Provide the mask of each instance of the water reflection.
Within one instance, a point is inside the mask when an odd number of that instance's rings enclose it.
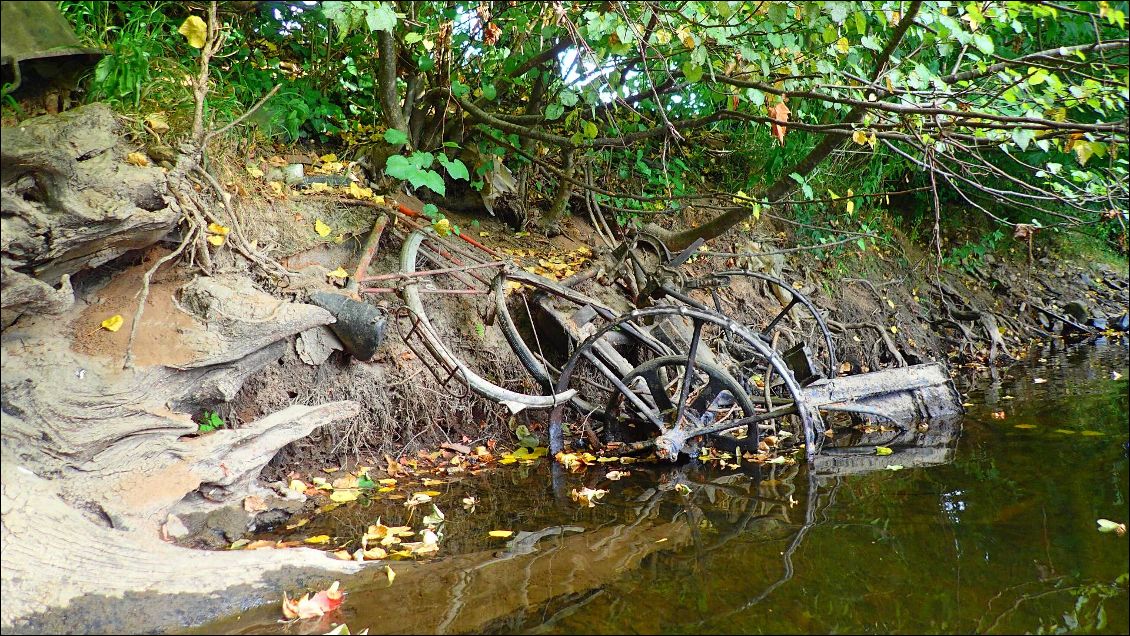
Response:
[[[398,575],[391,587],[381,570],[344,583],[349,594],[345,609],[332,619],[376,633],[817,633],[850,632],[931,633],[1078,631],[1125,634],[1130,629],[1125,578],[1130,558],[1127,538],[1096,532],[1095,519],[1130,520],[1126,442],[1128,409],[1126,347],[1045,353],[1046,360],[965,385],[972,405],[964,422],[939,423],[901,435],[833,441],[813,470],[798,466],[742,467],[736,470],[690,465],[663,468],[630,466],[631,476],[612,482],[604,469],[553,476],[545,463],[524,473],[508,470],[453,487],[439,500],[454,502],[471,493],[481,502],[473,514],[449,505],[442,558],[430,563],[393,563]],[[271,608],[204,629],[251,632],[278,630]],[[594,508],[579,507],[566,493],[581,486],[610,490]],[[488,538],[487,531],[500,528],[519,531],[509,542]],[[286,630],[316,634],[329,624],[290,626]],[[895,452],[877,457],[873,447],[881,440]],[[366,510],[358,523],[392,511]]]

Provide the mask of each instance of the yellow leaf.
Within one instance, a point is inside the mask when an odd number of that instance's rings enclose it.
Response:
[[[864,131],[860,130],[855,130],[852,135],[852,141],[857,144],[862,145],[866,144],[868,141],[867,135]]]
[[[317,234],[323,237],[327,237],[333,230],[320,219],[316,219],[315,223],[314,228]]]
[[[891,448],[882,446],[875,447],[876,455],[883,456],[889,455],[893,454],[893,450]]]
[[[846,203],[846,211],[848,215],[853,214],[855,208],[855,204],[853,200],[848,200]]]
[[[496,538],[508,538],[513,535],[513,531],[505,530],[493,530],[488,532],[489,536]]]
[[[329,543],[331,539],[329,535],[317,535],[305,539],[304,542],[308,544],[325,544]]]
[[[452,230],[450,220],[443,218],[433,222],[433,227],[438,235],[442,237],[451,234]]]
[[[890,328],[891,333],[896,334],[898,333],[898,329],[896,326],[892,325]]]
[[[322,192],[326,192],[331,190],[331,188],[328,184],[319,182],[314,182],[309,185],[310,191],[317,193]]]
[[[207,30],[207,25],[204,20],[197,16],[189,16],[179,28],[178,32],[186,37],[189,45],[198,49],[203,48],[206,40]]]
[[[207,237],[207,241],[211,244],[217,247],[222,246],[225,241],[225,236],[221,235],[211,235]]]
[[[846,37],[840,37],[836,43],[836,47],[838,51],[842,54],[848,54],[850,47],[849,42]]]
[[[390,586],[396,577],[396,573],[395,573],[390,566],[386,565],[385,569]]]
[[[264,172],[260,168],[253,166],[247,166],[246,169],[247,173],[256,178],[261,178],[264,176]]]
[[[293,479],[288,486],[290,490],[298,492],[305,492],[308,486],[302,481],[298,479]]]
[[[210,223],[207,228],[210,233],[226,236],[230,233],[230,228],[221,225],[216,223]]]
[[[350,194],[353,198],[360,199],[373,199],[373,193],[370,188],[359,186],[356,182],[351,182],[349,188]]]
[[[320,158],[323,163],[333,163],[338,161],[338,158],[336,154],[330,153],[331,154],[322,155]]]
[[[111,332],[116,332],[120,329],[124,322],[124,321],[121,315],[115,315],[101,322],[101,327]]]
[[[328,276],[342,279],[347,278],[348,274],[343,267],[338,267],[338,268],[328,273]]]
[[[331,493],[330,498],[333,502],[343,503],[356,500],[360,494],[358,490],[350,489],[344,490],[336,490]]]
[[[276,195],[282,195],[284,190],[283,183],[278,181],[272,181],[267,184]]]
[[[126,162],[139,167],[146,167],[149,163],[148,158],[142,152],[132,152],[127,155]]]

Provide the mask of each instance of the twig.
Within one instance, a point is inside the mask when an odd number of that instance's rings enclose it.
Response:
[[[258,110],[273,96],[280,90],[282,84],[277,84],[264,96],[242,115],[236,119],[230,122],[218,130],[212,131],[206,134],[202,145],[206,145],[214,137],[221,135],[233,127],[244,121]]]
[[[123,366],[124,370],[133,368],[132,345],[138,332],[149,293],[151,278],[162,265],[178,256],[194,239],[199,230],[199,226],[192,226],[175,250],[158,260],[153,267],[146,271],[143,277],[141,289],[139,293],[139,303],[134,315],[127,344]]]

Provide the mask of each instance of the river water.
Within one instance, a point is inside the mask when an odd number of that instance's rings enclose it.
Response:
[[[816,468],[779,466],[756,471],[690,466],[664,468],[629,466],[630,475],[613,482],[603,466],[553,482],[545,459],[533,466],[509,467],[445,487],[436,501],[447,513],[440,557],[425,563],[393,563],[396,578],[390,586],[384,571],[347,583],[346,605],[319,624],[276,625],[277,608],[264,608],[208,628],[242,632],[320,633],[339,622],[375,633],[1042,633],[1046,632],[1129,633],[1127,579],[1130,537],[1098,532],[1096,520],[1130,521],[1128,474],[1128,386],[1126,340],[1035,354],[994,380],[983,372],[956,379],[970,406],[963,420],[942,431],[944,444],[925,452],[898,448],[891,456],[877,457],[867,449]],[[384,523],[397,522],[395,507],[374,507],[337,520],[363,527],[384,510]],[[592,508],[579,506],[566,493],[585,486],[609,490]],[[488,530],[515,530],[510,539],[490,538]],[[478,500],[474,511],[464,510],[459,501],[470,495]]]

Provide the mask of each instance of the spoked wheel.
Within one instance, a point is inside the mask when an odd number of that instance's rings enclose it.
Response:
[[[727,270],[689,281],[685,287],[689,289],[700,289],[710,294],[712,300],[706,304],[691,300],[693,305],[703,309],[709,308],[719,313],[732,314],[724,305],[720,292],[725,289],[733,289],[737,282],[759,282],[765,285],[770,295],[782,304],[781,310],[757,317],[745,324],[783,355],[794,349],[787,357],[798,356],[796,361],[790,360],[791,366],[801,374],[801,384],[807,383],[810,374],[805,372],[799,352],[799,345],[804,345],[809,351],[814,367],[811,380],[820,377],[831,379],[837,377],[838,365],[833,338],[821,314],[809,298],[785,281],[777,277],[748,270]],[[740,342],[732,341],[731,345],[741,350]]]
[[[477,342],[485,332],[493,306],[490,290],[492,279],[505,263],[493,260],[485,253],[478,253],[452,240],[446,240],[429,231],[416,231],[407,236],[401,252],[401,274],[393,277],[402,283],[402,292],[411,325],[405,335],[406,342],[418,337],[438,364],[434,372],[442,381],[449,382],[457,378],[479,394],[512,407],[533,408],[547,408],[571,398],[573,394],[567,391],[557,395],[542,395],[523,393],[501,386],[501,380],[486,368],[472,368],[469,361],[480,346]],[[465,324],[469,322],[479,325],[478,331],[460,332],[451,328],[449,324]],[[470,312],[473,321],[466,320]]]
[[[719,314],[685,306],[663,306],[632,312],[611,320],[576,347],[563,369],[554,391],[575,389],[591,403],[605,405],[606,441],[624,442],[624,453],[654,449],[662,456],[675,461],[680,452],[693,452],[698,437],[734,429],[753,431],[745,437],[756,444],[758,429],[787,430],[805,442],[808,455],[813,454],[817,431],[822,427],[818,413],[805,401],[802,391],[781,356],[749,329]],[[675,350],[632,360],[633,366],[625,373],[602,361],[601,346],[607,347],[609,337],[639,332],[649,333]],[[563,427],[568,410],[570,420],[587,415],[563,404],[553,410],[550,421],[550,445],[554,454],[564,448]],[[749,353],[739,364],[710,350],[713,345],[729,337],[741,343]],[[599,401],[593,392],[606,391]]]
[[[654,442],[664,455],[675,450],[667,440],[686,440],[707,429],[717,430],[718,426],[755,415],[757,410],[740,384],[725,370],[711,363],[697,362],[689,369],[691,380],[688,384],[683,381],[688,371],[689,357],[675,355],[656,358],[638,366],[623,379],[623,384],[641,400],[631,400],[622,392],[614,392],[605,409],[605,442],[642,442],[657,431],[663,442]],[[747,448],[757,449],[758,427],[751,423],[747,428],[745,440]]]

